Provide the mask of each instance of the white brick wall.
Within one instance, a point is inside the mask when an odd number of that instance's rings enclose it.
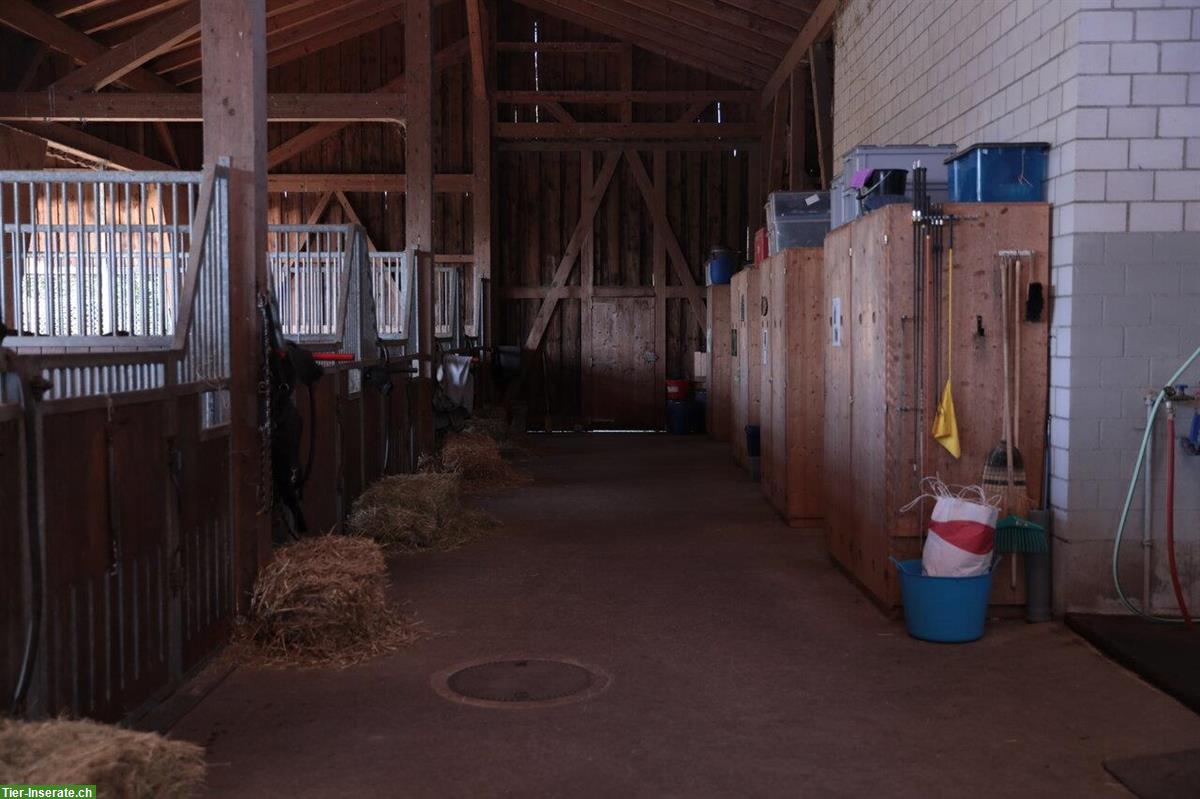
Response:
[[[1024,141],[1050,141],[1047,198],[1054,206],[1052,268],[1054,303],[1051,372],[1052,493],[1056,510],[1056,587],[1059,609],[1112,609],[1116,607],[1104,557],[1144,422],[1143,394],[1169,375],[1200,343],[1200,91],[1200,0],[848,0],[837,21],[834,114],[835,157],[859,144]],[[1189,488],[1177,521],[1193,602],[1200,606],[1200,502]],[[1173,607],[1160,545],[1155,555],[1155,601],[1163,608]],[[1200,457],[1183,461],[1180,487],[1200,485]],[[1135,574],[1140,565],[1135,547],[1130,557]],[[1129,535],[1140,536],[1139,513]],[[1155,486],[1161,508],[1162,479]],[[1189,380],[1200,385],[1200,369]],[[1180,424],[1191,425],[1188,410]]]

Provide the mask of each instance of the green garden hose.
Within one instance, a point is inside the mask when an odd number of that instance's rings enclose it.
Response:
[[[1153,429],[1153,423],[1169,388],[1162,388],[1156,394],[1142,439],[1114,540],[1112,559],[1112,577],[1119,599],[1125,607],[1138,616],[1157,622],[1170,623],[1184,623],[1184,619],[1155,616],[1134,605],[1125,594],[1121,586],[1118,567],[1120,547],[1137,484],[1144,462],[1147,448]],[[1200,357],[1200,347],[1192,354],[1167,381],[1166,386],[1173,387],[1186,370]],[[1151,501],[1148,496],[1145,501]]]

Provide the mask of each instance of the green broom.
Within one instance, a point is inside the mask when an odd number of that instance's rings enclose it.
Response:
[[[1044,554],[1050,552],[1045,527],[1015,515],[1011,515],[999,521],[996,526],[994,547],[995,551],[1004,554]]]

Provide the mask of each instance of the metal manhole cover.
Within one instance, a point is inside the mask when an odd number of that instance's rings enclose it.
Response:
[[[582,701],[596,695],[608,685],[609,677],[600,670],[569,659],[537,657],[514,657],[461,664],[438,673],[432,680],[433,688],[445,698],[462,703],[498,708],[543,707]]]

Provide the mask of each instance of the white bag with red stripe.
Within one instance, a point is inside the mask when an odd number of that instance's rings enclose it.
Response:
[[[924,499],[934,499],[935,503],[931,514],[922,557],[923,571],[926,576],[947,577],[971,577],[987,573],[992,566],[995,530],[999,512],[997,498],[989,498],[980,486],[950,487],[935,478],[926,478],[925,485],[928,491],[903,509],[909,509]]]

